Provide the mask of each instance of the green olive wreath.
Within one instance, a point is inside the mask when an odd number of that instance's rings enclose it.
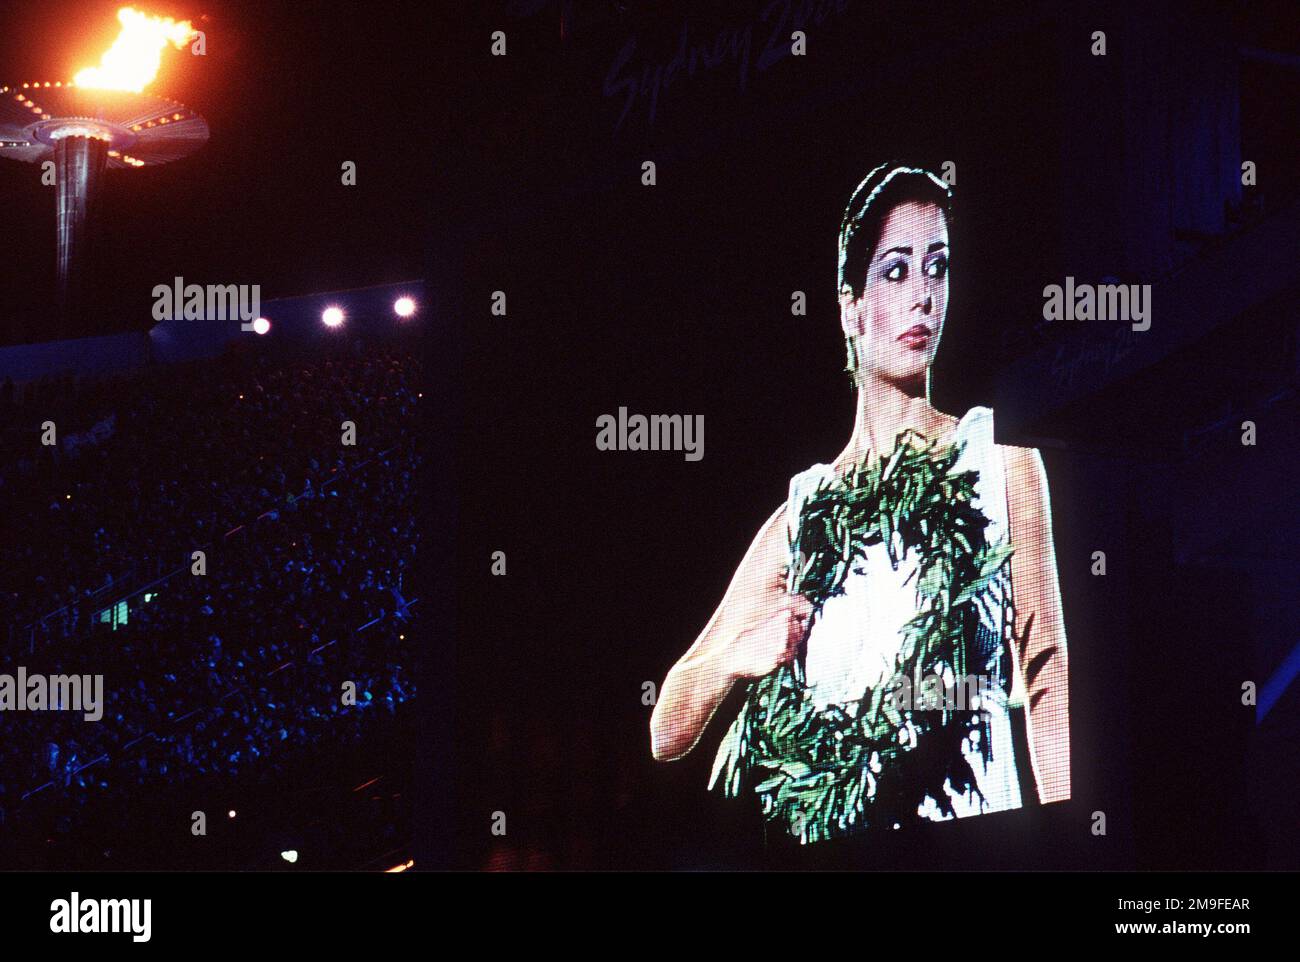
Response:
[[[867,689],[860,700],[820,709],[814,705],[798,661],[751,683],[742,709],[720,743],[708,788],[720,783],[725,796],[736,797],[746,785],[758,794],[765,817],[805,844],[876,824],[897,824],[914,819],[923,800],[931,796],[946,814],[954,814],[944,783],[960,794],[978,787],[965,751],[972,731],[980,730],[979,747],[987,762],[990,741],[987,714],[977,705],[914,713],[892,696],[899,678],[920,686],[926,676],[966,677],[969,638],[982,610],[992,611],[994,580],[1013,552],[1009,543],[988,544],[985,517],[973,504],[977,471],[954,471],[961,444],[941,448],[909,429],[899,434],[891,457],[868,458],[823,481],[803,506],[790,552],[797,563],[786,570],[787,584],[812,602],[814,620],[828,599],[842,593],[848,572],[869,546],[883,543],[895,568],[910,548],[917,552],[917,614],[902,628],[903,639],[890,683]]]

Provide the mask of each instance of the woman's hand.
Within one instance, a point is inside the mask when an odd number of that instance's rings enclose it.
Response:
[[[691,648],[676,663],[665,678],[651,718],[651,747],[654,759],[667,761],[682,757],[696,745],[708,723],[737,680],[763,676],[793,658],[805,634],[812,607],[805,598],[787,593],[783,572],[789,552],[784,505],[769,518],[751,544],[718,608]]]
[[[813,610],[812,604],[802,595],[787,593],[782,585],[773,603],[754,614],[752,624],[742,629],[729,647],[724,660],[724,667],[729,677],[734,680],[764,677],[778,667],[793,660],[806,636]]]

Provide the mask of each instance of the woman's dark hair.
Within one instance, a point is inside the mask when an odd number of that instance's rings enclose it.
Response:
[[[891,210],[906,202],[933,203],[944,212],[946,221],[951,225],[951,190],[939,177],[927,170],[898,163],[887,163],[873,169],[855,190],[845,210],[839,236],[839,255],[838,284],[840,291],[849,290],[855,299],[861,296],[865,282],[867,267],[875,251],[884,222]]]

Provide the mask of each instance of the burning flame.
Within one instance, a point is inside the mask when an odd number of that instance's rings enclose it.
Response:
[[[170,44],[179,49],[197,34],[189,20],[177,22],[171,18],[152,17],[125,6],[118,11],[118,19],[122,25],[120,32],[109,50],[102,55],[100,66],[86,68],[75,75],[75,85],[82,87],[139,92],[155,78],[161,63],[162,51]]]

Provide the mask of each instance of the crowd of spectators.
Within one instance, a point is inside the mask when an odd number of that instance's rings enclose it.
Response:
[[[0,826],[19,831],[24,820],[45,824],[55,811],[65,829],[89,810],[111,813],[144,793],[180,783],[270,773],[313,744],[355,742],[375,713],[392,716],[413,694],[411,573],[417,547],[416,516],[418,357],[409,347],[392,343],[347,347],[313,356],[239,353],[204,362],[16,398],[6,392],[0,495],[11,517],[0,553],[0,585],[10,631],[0,673],[103,675],[105,705],[99,722],[70,711],[0,712]],[[42,422],[54,421],[61,443],[41,445]],[[342,443],[344,421],[355,425],[355,446]],[[192,551],[203,550],[203,574],[194,573]],[[77,431],[91,434],[89,443],[64,444]]]

